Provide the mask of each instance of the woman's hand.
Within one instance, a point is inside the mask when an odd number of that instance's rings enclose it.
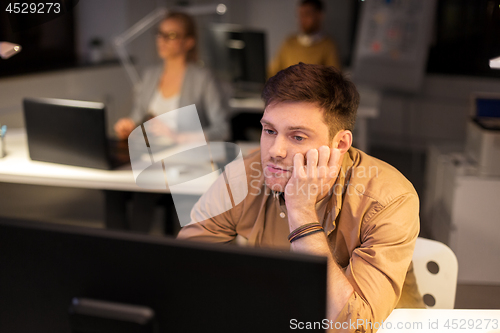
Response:
[[[203,133],[195,132],[181,132],[176,135],[175,139],[177,144],[201,143],[207,142]]]
[[[117,136],[120,140],[125,140],[130,134],[134,129],[136,126],[135,122],[132,119],[128,118],[122,118],[117,121],[117,122],[114,127],[115,132]]]

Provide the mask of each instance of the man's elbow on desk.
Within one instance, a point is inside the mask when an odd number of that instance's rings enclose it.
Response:
[[[353,291],[336,319],[330,322],[330,326],[326,332],[361,332],[365,333],[375,332],[380,326],[377,324],[370,306],[356,291]]]

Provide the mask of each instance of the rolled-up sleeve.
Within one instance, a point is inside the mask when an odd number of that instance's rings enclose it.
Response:
[[[354,292],[335,321],[350,324],[348,329],[335,330],[341,332],[376,332],[382,323],[394,309],[400,297],[407,271],[411,262],[416,240],[419,232],[419,203],[417,195],[412,192],[398,197],[385,206],[379,203],[372,206],[371,210],[365,214],[360,231],[361,246],[353,250],[349,263],[345,271],[345,275],[354,288]],[[353,327],[352,323],[357,323]]]
[[[214,214],[214,212],[224,211],[224,198],[225,193],[227,193],[227,186],[221,174],[207,191],[197,202],[191,211],[191,222],[180,230],[177,236],[178,239],[187,239],[197,241],[220,243],[224,243],[232,241],[236,236],[236,227],[233,221],[235,220],[232,215],[237,208],[228,210],[220,214]]]

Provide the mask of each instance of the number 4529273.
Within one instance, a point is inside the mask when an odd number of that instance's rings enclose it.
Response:
[[[30,14],[38,13],[42,14],[47,13],[56,13],[56,14],[61,12],[61,4],[56,2],[57,3],[9,3],[6,9],[6,12],[17,14],[22,13],[20,14],[26,13],[24,14],[32,13]]]

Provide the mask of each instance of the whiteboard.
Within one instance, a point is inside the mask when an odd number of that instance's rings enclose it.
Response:
[[[357,83],[366,84],[379,89],[414,93],[420,90],[425,71],[436,4],[436,0],[366,0],[362,2],[353,66],[353,80]]]

